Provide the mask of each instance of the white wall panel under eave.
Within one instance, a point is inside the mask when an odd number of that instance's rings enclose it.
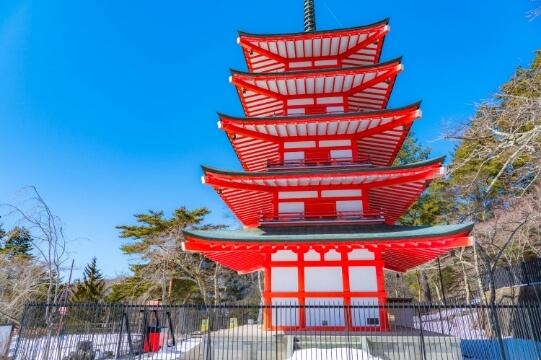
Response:
[[[295,152],[284,152],[284,159],[287,160],[303,160],[304,158],[304,152],[302,151],[299,151]]]
[[[279,268],[275,267],[271,267],[271,292],[298,292],[298,268],[294,267],[281,267]]]
[[[336,210],[339,211],[362,211],[362,201],[360,200],[349,200],[347,201],[336,201]]]
[[[352,157],[352,150],[350,149],[346,149],[344,150],[332,150],[330,151],[330,155],[332,159],[351,159]]]
[[[288,108],[287,111],[287,115],[303,115],[305,112],[305,108]]]
[[[351,309],[352,313],[352,326],[380,326],[380,317],[379,308],[364,308],[361,306],[369,306],[378,305],[378,298],[351,298],[351,305],[356,306]]]
[[[328,106],[327,108],[327,112],[330,113],[343,113],[344,111],[344,107],[342,106]]]
[[[320,261],[321,259],[321,255],[320,253],[315,251],[316,250],[309,250],[308,252],[304,254],[304,260],[307,261]]]
[[[304,211],[304,202],[282,202],[278,203],[278,212],[282,214],[283,213],[303,213]]]
[[[305,292],[328,292],[343,291],[342,271],[341,267],[305,267]]]
[[[312,148],[316,147],[316,145],[315,141],[299,141],[295,142],[284,142],[284,149],[301,148]]]
[[[355,249],[348,253],[348,259],[351,260],[373,260],[376,258],[375,257],[374,253],[368,250],[364,249]]]
[[[341,260],[341,254],[335,250],[333,248],[326,253],[324,255],[324,260],[327,261],[337,261]]]
[[[323,197],[360,197],[362,194],[362,190],[358,189],[353,189],[349,190],[322,190],[321,195]]]
[[[351,144],[351,140],[322,140],[320,141],[319,142],[319,146],[322,147],[327,147],[346,146],[350,146]]]
[[[314,99],[312,98],[302,98],[298,99],[291,99],[287,100],[287,104],[288,106],[301,105],[310,105],[314,104]]]
[[[301,62],[290,62],[289,65],[290,68],[309,67],[312,66],[312,62],[310,61],[305,61]]]
[[[337,65],[337,60],[333,59],[329,59],[331,60],[316,60],[315,63],[316,66],[330,66]]]
[[[344,308],[334,307],[332,306],[343,306],[344,302],[342,298],[306,298],[305,303],[308,306],[321,306],[323,307],[306,308],[305,312],[306,316],[306,326],[345,326],[344,313]]]
[[[271,260],[274,261],[297,261],[298,259],[298,255],[292,251],[290,250],[279,250],[275,253],[271,254]]]
[[[321,97],[317,98],[317,104],[334,104],[343,102],[343,97],[341,96],[336,96],[332,97]],[[330,82],[328,84],[332,85]]]
[[[272,308],[272,326],[298,326],[299,322],[299,309],[295,307],[299,305],[298,298],[272,298],[272,305],[277,306],[288,306],[281,308]]]
[[[378,291],[376,271],[376,266],[349,266],[350,291],[369,292],[374,291],[374,292]]]
[[[296,199],[317,198],[318,196],[318,192],[316,191],[280,191],[282,192],[278,192],[278,198],[281,199]]]

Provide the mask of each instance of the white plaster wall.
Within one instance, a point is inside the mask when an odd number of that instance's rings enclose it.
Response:
[[[285,306],[291,306],[290,308],[286,307],[282,308],[272,308],[272,326],[298,326],[299,322],[299,309],[294,306],[298,306],[299,302],[297,298],[272,298],[272,305]]]
[[[375,258],[374,253],[369,251],[365,249],[355,249],[348,253],[348,259],[351,260],[374,260]]]
[[[346,146],[350,146],[351,144],[351,140],[322,140],[320,141],[319,142],[319,146],[322,147],[327,147]]]
[[[310,105],[314,104],[314,99],[312,98],[301,98],[299,99],[291,99],[287,100],[287,104],[290,105]]]
[[[304,260],[307,261],[320,261],[321,259],[321,254],[317,252],[314,250],[309,250],[308,252],[304,254]]]
[[[312,66],[312,62],[310,61],[296,61],[292,62],[289,62],[289,66],[290,68],[307,67]]]
[[[375,266],[350,266],[349,269],[350,291],[378,291],[377,285],[376,268]]]
[[[279,213],[300,213],[304,212],[304,202],[281,202],[279,203],[278,204],[278,209]]]
[[[305,267],[305,291],[319,291],[317,292],[326,291],[343,291],[342,272],[341,267]]]
[[[290,250],[279,250],[275,253],[271,254],[271,260],[274,261],[297,261],[298,259],[298,255],[292,251]]]
[[[330,250],[324,254],[324,260],[329,261],[337,261],[341,260],[341,254],[335,250],[333,249]]]
[[[317,104],[328,104],[339,103],[343,101],[343,97],[339,96],[335,96],[333,97],[321,97],[317,98]],[[319,60],[321,61],[316,61],[316,64],[321,65],[325,64],[326,65],[330,65],[337,64],[335,60],[328,61],[330,60],[324,61]]]
[[[271,292],[294,292],[298,291],[298,268],[294,267],[286,267],[282,268],[271,268]]]
[[[285,152],[284,155],[284,159],[287,160],[300,160],[304,159],[304,152],[302,151],[298,151],[300,152]]]
[[[338,307],[334,308],[331,306],[343,306],[344,302],[342,298],[307,298],[304,303],[308,306],[325,306],[321,308],[311,308],[307,307],[305,311],[306,319],[306,326],[323,326],[325,320],[328,326],[345,326],[344,313],[345,309]]]
[[[379,313],[379,308],[373,308],[367,307],[363,308],[363,306],[369,306],[378,305],[378,298],[351,298],[351,305],[354,306],[351,310],[352,312],[352,326],[381,326],[381,321]],[[367,318],[378,318],[378,324],[368,325]]]
[[[305,108],[288,108],[287,113],[288,115],[303,114],[305,113]]]
[[[298,148],[312,148],[316,147],[316,145],[315,141],[301,141],[299,142],[284,142],[284,147],[285,149]],[[301,110],[304,111],[304,109]]]
[[[360,196],[362,195],[362,191],[357,189],[353,189],[349,190],[324,190],[320,193],[322,193],[322,197],[349,197]]]
[[[330,153],[331,158],[337,159],[338,158],[352,158],[352,150],[348,149],[346,150],[331,150]]]
[[[337,60],[333,59],[329,59],[331,60],[316,60],[315,63],[316,66],[321,66],[338,65]],[[342,99],[341,97],[340,99]]]
[[[316,191],[288,191],[286,192],[279,192],[278,194],[278,198],[281,199],[291,199],[298,198],[302,199],[307,198],[317,198],[318,196],[318,192]]]
[[[336,112],[344,112],[344,107],[342,106],[327,106],[327,112],[331,113]]]
[[[336,201],[336,207],[337,211],[362,211],[362,201],[360,200],[348,200],[346,201]]]

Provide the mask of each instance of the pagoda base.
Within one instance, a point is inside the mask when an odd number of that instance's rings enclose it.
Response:
[[[223,359],[233,360],[278,359],[292,359],[295,353],[304,353],[305,358],[342,358],[341,354],[347,354],[352,358],[358,358],[389,359],[421,358],[429,360],[451,359],[462,360],[462,355],[460,345],[460,338],[424,331],[422,337],[417,329],[405,327],[393,327],[391,332],[375,334],[371,332],[323,334],[319,332],[278,332],[262,330],[259,325],[245,325],[232,329],[226,329],[213,332],[203,337],[198,345],[182,355],[179,359],[200,360]]]
[[[345,245],[335,245],[318,251],[308,247],[299,247],[292,250],[278,250],[267,256],[268,261],[265,267],[265,290],[263,296],[265,311],[264,325],[267,330],[294,330],[357,331],[387,331],[389,327],[385,307],[387,298],[384,286],[383,269],[384,263],[379,252],[369,251],[365,249],[352,249]]]

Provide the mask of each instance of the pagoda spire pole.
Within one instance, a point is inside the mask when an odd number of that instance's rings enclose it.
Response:
[[[315,15],[315,11],[314,0],[304,0],[304,30],[305,32],[309,32],[316,31]]]

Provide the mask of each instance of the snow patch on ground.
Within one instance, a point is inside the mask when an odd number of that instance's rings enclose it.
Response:
[[[48,351],[47,350],[47,337],[43,337],[31,339],[22,339],[21,343],[17,352],[18,356],[29,358],[39,359],[44,358],[47,353],[49,359],[61,359],[67,356],[72,352],[76,351],[77,345],[80,341],[90,340],[93,344],[93,349],[96,353],[96,359],[110,359],[115,357],[119,339],[119,334],[88,334],[86,335],[63,335],[59,337],[52,337],[49,342]],[[178,341],[175,346],[163,346],[159,351],[141,354],[141,359],[165,360],[176,359],[190,350],[199,344],[201,340],[197,338],[190,338],[182,341]],[[121,354],[127,354],[128,350],[128,338],[124,335],[121,340]],[[10,349],[10,356],[14,355],[17,338],[13,337]]]
[[[349,360],[382,360],[381,358],[370,355],[367,351],[358,349],[344,348],[323,349],[317,348],[312,348],[308,349],[304,349],[295,351],[292,356],[291,360],[334,360],[338,359]]]

